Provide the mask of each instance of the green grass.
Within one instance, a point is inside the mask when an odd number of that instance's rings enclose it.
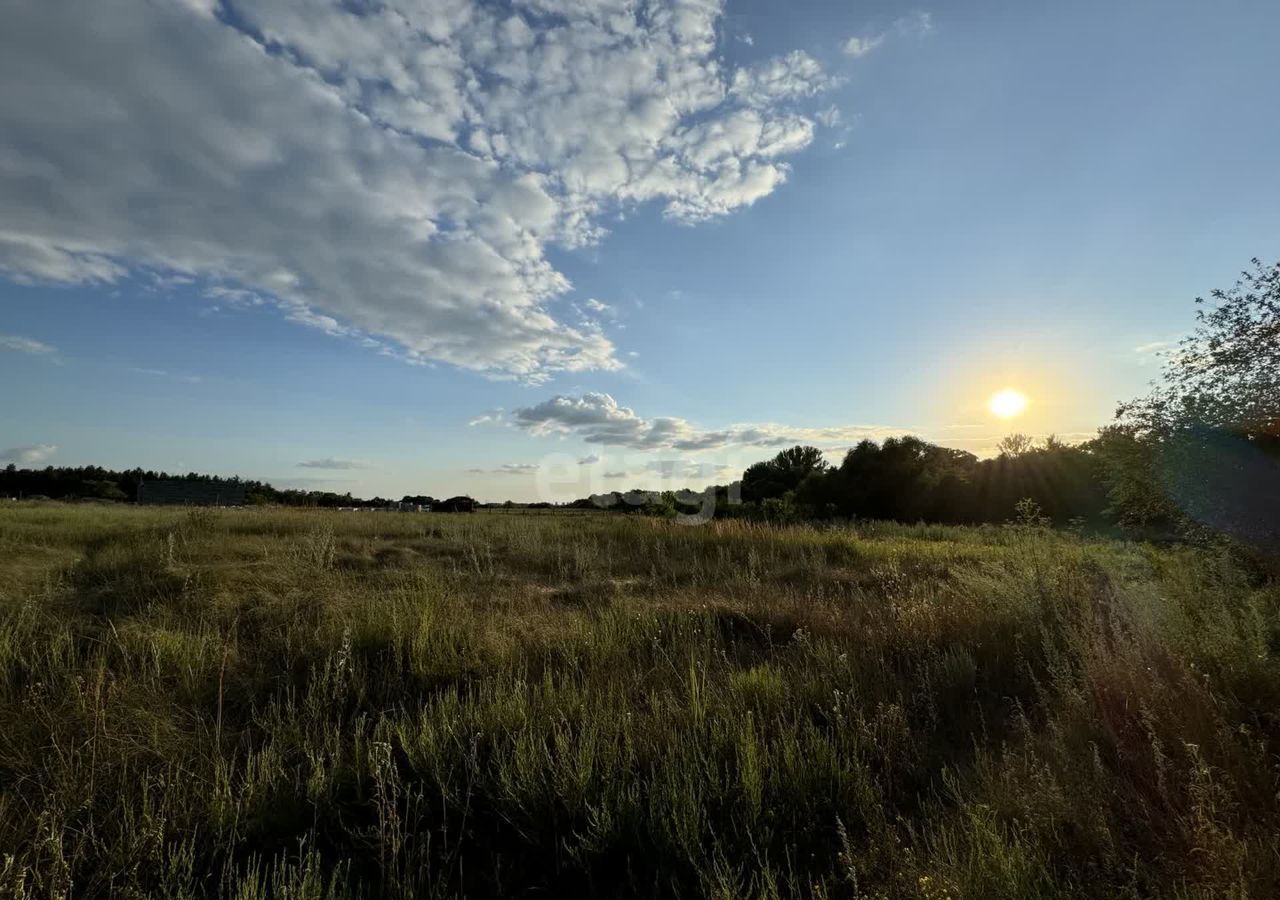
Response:
[[[984,898],[1087,897],[1269,898],[1280,894],[1280,588],[1250,581],[1227,557],[1025,529],[876,526],[820,530],[724,522],[696,528],[619,515],[411,515],[260,510],[221,512],[10,504],[0,508],[0,897],[679,897]]]

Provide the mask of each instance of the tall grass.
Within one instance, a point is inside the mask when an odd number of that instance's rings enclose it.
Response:
[[[1265,897],[1280,895],[1280,666],[1280,591],[1203,552],[1094,541],[1032,528],[775,528],[732,521],[694,528],[623,516],[424,515],[179,511],[13,505],[0,510],[0,897],[256,897],[653,896],[874,898]]]

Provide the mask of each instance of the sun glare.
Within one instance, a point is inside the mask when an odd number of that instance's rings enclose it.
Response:
[[[989,400],[988,407],[993,414],[1001,418],[1012,418],[1022,413],[1028,405],[1028,401],[1026,395],[1019,391],[1011,388],[1006,388],[993,395]]]

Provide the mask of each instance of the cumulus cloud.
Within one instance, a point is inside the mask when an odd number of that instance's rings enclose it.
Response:
[[[8,448],[0,451],[0,463],[23,465],[33,465],[45,462],[58,451],[57,445],[45,444],[34,445]]]
[[[609,394],[592,392],[576,396],[555,396],[536,405],[513,410],[510,421],[516,426],[534,435],[572,434],[588,442],[640,450],[671,449],[688,452],[718,449],[735,446],[770,447],[801,443],[827,448],[847,446],[865,438],[875,439],[903,433],[905,429],[881,426],[843,425],[824,427],[795,427],[770,423],[735,425],[720,429],[703,429],[682,418],[666,416],[643,418],[630,408],[622,406]]]
[[[365,460],[329,457],[304,461],[297,464],[299,468],[342,470],[354,470],[371,468],[371,464]]]
[[[811,143],[814,124],[806,103],[835,82],[801,50],[733,69],[719,53],[720,0],[517,0],[510,4],[393,0],[372,5],[313,0],[255,0],[228,11],[221,1],[43,0],[7,9],[0,42],[0,271],[18,280],[68,284],[115,282],[137,271],[198,279],[208,299],[232,306],[276,304],[289,319],[418,362],[439,361],[500,376],[541,382],[556,372],[619,368],[616,348],[600,328],[558,319],[551,302],[572,287],[547,256],[548,246],[578,247],[601,239],[609,214],[638,204],[659,203],[668,219],[690,223],[739,210],[776,189],[788,176],[787,157]]]
[[[783,56],[776,57],[762,64],[737,70],[731,82],[730,91],[751,107],[768,108],[778,101],[812,96],[837,84],[838,80],[825,74],[820,64],[811,56],[803,51],[797,50]]]
[[[36,355],[53,355],[57,353],[56,348],[40,341],[22,336],[0,334],[0,350],[5,350]]]

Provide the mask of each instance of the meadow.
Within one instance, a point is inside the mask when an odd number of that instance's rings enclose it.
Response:
[[[0,507],[0,897],[330,898],[375,897],[1055,898],[1060,897],[1268,898],[1280,895],[1280,589],[1217,551],[1106,540],[1038,527],[912,527],[883,524],[782,527],[730,520],[693,528],[645,517],[602,514],[422,514],[185,510],[10,503]]]

